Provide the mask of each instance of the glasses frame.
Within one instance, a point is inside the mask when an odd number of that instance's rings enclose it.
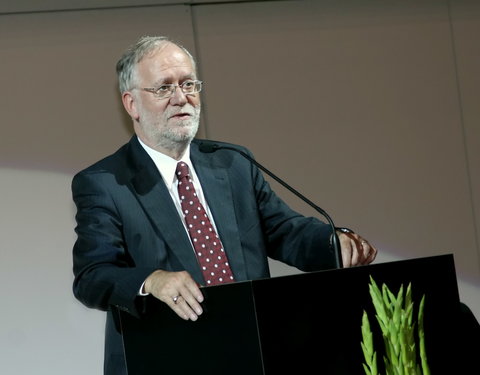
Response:
[[[199,80],[187,80],[180,84],[163,84],[156,88],[152,87],[140,88],[142,90],[153,94],[156,98],[161,99],[167,99],[173,96],[177,88],[180,88],[183,94],[188,95],[193,95],[198,93],[202,91],[203,87],[203,81]],[[184,85],[188,83],[193,83],[195,88],[199,84],[199,89],[195,91],[191,92],[186,92],[184,89]],[[166,86],[170,88],[169,93],[165,96],[160,96],[159,93],[160,88]]]

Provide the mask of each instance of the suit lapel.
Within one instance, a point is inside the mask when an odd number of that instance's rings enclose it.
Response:
[[[131,180],[135,195],[156,228],[157,232],[165,241],[169,249],[171,249],[171,255],[176,257],[186,270],[188,270],[197,282],[204,283],[203,276],[200,269],[187,234],[166,186],[165,185],[159,172],[154,163],[142,147],[134,136],[130,142],[131,157],[135,165],[134,170],[136,172]]]
[[[195,143],[191,143],[191,159],[201,183],[203,191],[217,228],[219,236],[227,253],[230,264],[236,280],[245,280],[247,277],[245,264],[233,202],[232,190],[227,169],[222,165],[214,160],[213,154],[205,154],[198,151],[198,147]]]

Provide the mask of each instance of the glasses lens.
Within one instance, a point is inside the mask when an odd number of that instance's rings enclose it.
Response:
[[[202,88],[202,81],[188,80],[179,85],[169,84],[165,84],[155,89],[143,89],[150,92],[151,92],[159,99],[163,99],[171,97],[174,94],[177,87],[181,89],[184,94],[194,94],[200,92]]]
[[[202,89],[202,81],[195,81],[195,85],[194,92],[197,93],[201,91]]]
[[[156,96],[161,99],[164,98],[171,96],[175,88],[175,86],[174,85],[166,84],[161,86],[155,91]]]
[[[190,80],[182,83],[180,86],[183,92],[187,94],[190,94],[199,92],[201,89],[201,83],[200,81],[196,81]]]

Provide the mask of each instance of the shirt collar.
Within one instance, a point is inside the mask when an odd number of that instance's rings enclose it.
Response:
[[[188,145],[182,158],[178,161],[148,146],[144,143],[137,137],[138,141],[152,159],[160,173],[166,184],[171,184],[176,182],[175,171],[176,171],[177,163],[181,161],[187,164],[190,170],[193,170],[193,166],[190,157],[190,144]]]

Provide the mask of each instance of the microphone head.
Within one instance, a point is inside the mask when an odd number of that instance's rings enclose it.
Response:
[[[199,148],[200,152],[207,153],[212,153],[216,151],[221,148],[217,143],[210,141],[201,141],[199,144]]]

